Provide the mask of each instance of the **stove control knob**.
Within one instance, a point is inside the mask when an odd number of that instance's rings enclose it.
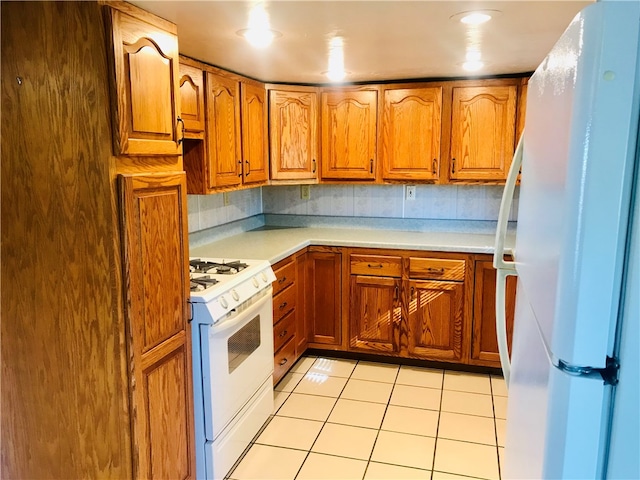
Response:
[[[256,277],[254,277],[256,276],[252,277],[252,282],[255,288],[259,288],[259,283]]]
[[[234,289],[231,292],[232,296],[234,300],[238,301],[240,297],[239,296],[238,292]]]
[[[262,271],[261,276],[262,281],[266,283],[268,279],[268,278],[265,272],[263,272]]]
[[[224,296],[220,296],[218,302],[219,300],[220,305],[225,309],[229,308],[228,307],[228,303]]]

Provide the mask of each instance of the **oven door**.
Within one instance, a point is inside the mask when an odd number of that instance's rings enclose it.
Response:
[[[273,344],[272,289],[269,287],[253,297],[245,304],[214,325],[202,325],[201,340],[205,427],[206,440],[214,440],[244,406],[273,372]]]

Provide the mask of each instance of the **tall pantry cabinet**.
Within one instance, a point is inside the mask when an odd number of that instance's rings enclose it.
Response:
[[[177,39],[175,26],[125,3],[63,2],[2,2],[2,30],[2,211],[1,382],[2,477],[12,478],[190,478],[194,476],[191,352],[186,283],[187,266],[186,189],[180,146]]]

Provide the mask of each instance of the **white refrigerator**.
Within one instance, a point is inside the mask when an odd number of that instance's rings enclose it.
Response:
[[[509,389],[506,443],[502,478],[557,479],[640,478],[640,359],[640,304],[640,188],[638,181],[640,167],[638,139],[640,99],[640,72],[639,53],[640,1],[592,3],[576,17],[531,78],[528,87],[525,129],[505,191],[497,233],[494,265],[498,270],[497,311],[504,299],[504,276],[517,274],[518,282],[511,362],[502,347],[501,358]],[[501,250],[520,158],[522,162],[514,262],[505,262]],[[506,346],[502,310],[497,312],[500,343]]]

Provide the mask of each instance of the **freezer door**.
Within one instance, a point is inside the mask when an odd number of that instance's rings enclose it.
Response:
[[[541,329],[555,356],[572,365],[604,367],[607,355],[612,356],[619,299],[624,246],[627,227],[640,98],[638,64],[638,32],[640,17],[640,2],[598,2],[584,9],[574,20],[529,81],[522,173],[515,254],[519,281],[524,286]]]
[[[612,388],[601,381],[590,378],[571,376],[553,367],[549,360],[549,353],[527,298],[520,287],[517,298],[512,365],[507,418],[507,432],[503,478],[554,478],[573,479],[602,478],[605,464],[609,414]]]

